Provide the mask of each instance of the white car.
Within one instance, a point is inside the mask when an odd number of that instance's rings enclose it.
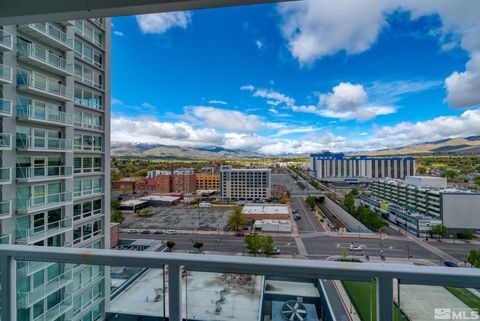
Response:
[[[349,250],[354,251],[361,251],[362,249],[363,248],[358,245],[352,244],[350,244],[348,248]]]
[[[167,230],[166,233],[168,235],[175,235],[177,233],[176,230],[172,229],[173,230]]]

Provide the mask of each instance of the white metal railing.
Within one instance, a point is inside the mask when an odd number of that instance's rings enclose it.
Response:
[[[11,217],[12,213],[12,201],[8,200],[6,201],[0,201],[0,219]]]
[[[66,166],[41,166],[19,167],[16,168],[16,179],[19,181],[24,181],[28,182],[32,181],[50,179],[55,178],[55,179],[59,178],[72,177],[73,173],[73,168],[70,164]]]
[[[12,101],[6,99],[0,98],[0,115],[5,116],[12,116]]]
[[[45,193],[40,195],[36,195],[29,198],[16,198],[16,207],[17,211],[24,211],[39,210],[53,206],[59,206],[65,203],[68,203],[72,201],[72,192],[61,192],[63,193],[49,194]]]
[[[72,279],[72,267],[65,267],[64,272],[57,276],[43,283],[39,286],[28,291],[17,291],[17,306],[20,308],[26,308],[43,298],[47,295],[71,283]]]
[[[11,234],[3,234],[5,235],[0,235],[0,244],[11,244]]]
[[[20,150],[45,151],[51,150],[58,151],[73,151],[73,141],[70,139],[48,138],[42,137],[37,137],[17,134],[16,141],[16,148]]]
[[[67,100],[73,100],[73,88],[66,86],[62,84],[57,80],[49,77],[43,74],[33,71],[29,71],[22,68],[17,68],[17,86],[20,88],[27,88],[31,90],[39,91],[57,97]]]
[[[9,49],[7,50],[12,50],[13,48],[13,40],[12,35],[4,30],[1,30],[0,28],[0,46],[4,46],[2,47]]]
[[[2,271],[2,290],[4,294],[1,302],[2,319],[8,320],[16,314],[15,296],[11,293],[15,286],[15,260],[25,260],[108,266],[120,266],[161,269],[168,266],[168,297],[169,321],[182,321],[182,308],[185,303],[182,294],[182,267],[189,271],[242,274],[297,278],[361,281],[376,279],[376,309],[377,320],[393,320],[393,287],[394,279],[401,280],[402,284],[413,284],[476,288],[480,288],[480,269],[438,267],[377,263],[354,263],[313,260],[278,259],[237,256],[204,255],[177,253],[146,252],[70,248],[35,247],[14,245],[0,245],[0,256]]]
[[[16,238],[17,242],[27,243],[31,243],[63,232],[72,228],[73,224],[73,220],[72,217],[66,218],[40,226],[34,227],[27,229],[16,229]]]
[[[58,69],[68,74],[72,75],[74,70],[74,64],[59,56],[35,44],[29,43],[25,43],[17,42],[17,54],[21,57],[27,57],[34,60],[38,61],[53,68]]]
[[[16,114],[17,118],[49,122],[58,124],[71,125],[73,124],[73,114],[61,111],[57,109],[40,106],[28,105],[16,105]]]
[[[103,126],[101,125],[94,124],[90,122],[84,122],[74,121],[74,126],[77,127],[86,129],[90,129],[98,131],[103,131]]]
[[[54,40],[58,42],[64,46],[69,48],[70,49],[74,48],[73,47],[73,39],[68,39],[66,33],[49,23],[33,23],[28,25],[28,27],[37,31],[43,34],[49,38]]]
[[[86,39],[90,42],[101,48],[103,48],[103,42],[95,37],[98,32],[95,28],[92,28],[90,32],[88,28],[86,28],[86,21],[82,20],[77,20],[74,25],[75,25],[75,30],[78,31],[81,36]],[[102,32],[100,32],[99,35],[102,36]]]
[[[72,296],[67,296],[61,301],[56,305],[50,309],[44,314],[32,320],[35,321],[50,321],[55,320],[72,309],[73,303]]]
[[[101,90],[103,89],[103,85],[102,84],[95,81],[94,80],[83,77],[84,76],[75,75],[75,80],[79,81],[85,84]]]
[[[5,66],[7,65],[0,64],[0,82],[3,82],[12,83],[12,68],[9,66]]]

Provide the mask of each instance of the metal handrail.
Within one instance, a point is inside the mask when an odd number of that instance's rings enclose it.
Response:
[[[37,179],[50,178],[67,177],[71,177],[73,174],[73,166],[69,165],[65,166],[40,166],[18,167],[16,169],[16,179],[22,180]]]
[[[40,106],[28,105],[16,105],[16,114],[17,118],[30,119],[39,120],[64,124],[71,125],[73,124],[73,114],[61,111],[57,109]]]
[[[70,74],[73,74],[74,68],[74,64],[71,62],[35,44],[29,43],[22,43],[18,42],[17,45],[17,53],[21,56],[26,56],[42,62],[48,65],[64,71]]]
[[[4,44],[6,47],[10,48],[10,50],[12,49],[13,45],[12,35],[4,30],[1,30],[0,28],[0,43]]]
[[[11,116],[12,114],[12,101],[6,99],[0,98],[0,114],[3,114]]]
[[[22,136],[17,134],[16,145],[17,149],[36,150],[62,150],[69,151],[73,150],[73,140],[71,139],[48,138],[42,137],[26,136]]]
[[[60,83],[56,80],[49,77],[43,74],[33,71],[29,71],[18,67],[17,72],[17,86],[22,87],[28,87],[62,97],[68,100],[73,100],[74,93],[72,87],[68,87]]]
[[[59,29],[49,23],[33,23],[28,25],[29,27],[34,29],[61,43],[70,48],[73,48],[73,39],[68,39],[66,33]]]
[[[44,208],[53,205],[57,205],[66,202],[72,202],[72,192],[61,192],[63,193],[49,194],[45,193],[45,194],[37,196],[33,196],[25,199],[21,198],[16,198],[16,209],[22,211],[27,210],[25,211]]]
[[[64,263],[115,266],[162,268],[167,264],[169,273],[169,321],[181,321],[183,297],[181,295],[182,267],[189,271],[248,274],[297,278],[321,279],[366,281],[376,277],[377,315],[377,320],[391,320],[393,307],[393,279],[399,279],[404,284],[437,285],[459,287],[480,288],[480,269],[417,266],[409,265],[378,263],[354,263],[311,260],[258,258],[241,256],[206,255],[178,253],[148,252],[71,248],[34,247],[15,245],[0,245],[0,257],[4,263],[7,275],[15,272],[14,260],[29,260]],[[2,300],[2,310],[7,309],[5,314],[14,313],[15,305],[11,302]],[[2,291],[10,291],[9,284],[2,284]]]

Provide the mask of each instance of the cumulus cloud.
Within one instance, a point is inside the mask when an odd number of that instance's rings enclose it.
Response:
[[[148,34],[161,34],[172,28],[177,27],[186,29],[191,22],[191,13],[188,11],[182,11],[180,12],[172,12],[151,14],[141,15],[136,16],[136,19],[142,32]]]
[[[113,34],[119,36],[123,37],[124,35],[124,33],[120,31],[116,30],[112,32],[115,33]]]
[[[239,111],[216,108],[208,106],[195,106],[187,108],[187,113],[189,114],[199,121],[204,125],[208,127],[219,128],[232,131],[245,132],[255,132],[264,124],[263,120],[257,115],[246,114]]]
[[[340,0],[333,3],[328,0],[306,0],[299,2],[280,4],[278,9],[282,19],[281,30],[292,56],[299,61],[301,65],[312,64],[315,60],[341,52],[349,54],[357,54],[368,50],[375,42],[380,32],[387,24],[388,15],[397,10],[411,12],[411,19],[417,19],[421,17],[435,15],[441,19],[442,27],[432,34],[437,34],[443,50],[449,50],[459,45],[469,54],[470,58],[464,71],[455,71],[445,79],[445,85],[447,92],[445,102],[454,108],[479,106],[480,102],[480,48],[480,1],[471,0],[459,2],[452,0],[448,1],[426,0],[411,1],[395,0],[378,1],[374,0]]]

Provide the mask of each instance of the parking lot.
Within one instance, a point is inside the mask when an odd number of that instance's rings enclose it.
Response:
[[[122,228],[137,229],[155,229],[164,230],[168,229],[185,230],[196,230],[211,231],[224,230],[227,224],[229,214],[232,210],[229,208],[194,208],[184,205],[178,205],[171,207],[162,207],[154,208],[155,214],[150,217],[140,217],[134,214],[125,214],[125,220],[121,225]]]

